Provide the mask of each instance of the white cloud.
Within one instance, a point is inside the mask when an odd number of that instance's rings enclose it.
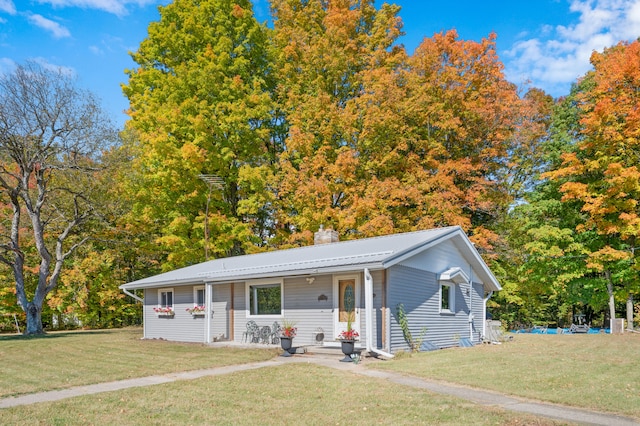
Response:
[[[55,38],[61,38],[70,37],[70,33],[68,29],[56,22],[46,18],[38,14],[32,14],[28,16],[29,22],[41,28],[51,32]]]
[[[590,58],[593,51],[600,51],[621,41],[630,41],[640,37],[640,0],[573,0],[570,5],[570,11],[578,14],[577,20],[569,25],[553,27],[543,26],[537,38],[523,39],[517,42],[506,52],[505,71],[509,80],[518,83],[530,81],[533,86],[540,87],[555,96],[565,95],[569,93],[570,85],[591,69]]]
[[[165,4],[169,2],[169,0],[36,0],[42,4],[49,4],[53,6],[62,8],[67,7],[77,7],[85,9],[94,9],[99,10],[119,16],[123,16],[128,14],[127,7],[131,5],[142,7],[152,4]]]
[[[0,57],[0,75],[5,75],[15,70],[16,66],[17,66],[14,60],[10,58],[4,57]]]
[[[12,0],[0,0],[0,12],[4,12],[10,14],[10,15],[14,15],[16,14],[16,10],[15,5]]]
[[[97,56],[103,56],[104,54],[104,52],[98,47],[94,45],[90,45],[89,48],[90,52]]]
[[[42,67],[42,68],[47,69],[51,71],[59,72],[70,77],[75,77],[77,74],[75,69],[70,67],[62,66],[53,64],[46,59],[41,57],[30,58],[30,60],[36,63]]]

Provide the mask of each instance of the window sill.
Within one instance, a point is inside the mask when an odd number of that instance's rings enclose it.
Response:
[[[441,312],[440,310],[440,315],[447,316],[455,316],[455,312],[454,312],[447,310],[442,310]]]

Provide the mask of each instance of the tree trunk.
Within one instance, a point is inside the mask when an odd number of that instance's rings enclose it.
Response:
[[[632,331],[633,331],[634,327],[633,320],[634,313],[633,308],[634,307],[633,300],[633,293],[629,293],[626,305],[627,323],[627,330]]]
[[[44,334],[41,317],[41,309],[34,303],[30,302],[27,306],[26,313],[26,326],[25,335],[33,335]]]
[[[616,316],[615,311],[615,307],[614,288],[613,283],[611,279],[611,274],[609,270],[605,270],[605,275],[607,282],[607,289],[609,300],[610,325],[610,327],[612,334],[614,330],[614,324]]]

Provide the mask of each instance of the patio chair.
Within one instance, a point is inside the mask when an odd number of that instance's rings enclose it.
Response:
[[[246,323],[246,331],[243,332],[243,337],[242,341],[244,342],[257,343],[259,340],[259,335],[260,329],[256,322],[251,320]]]
[[[276,344],[276,345],[280,343],[281,326],[280,325],[277,321],[275,321],[272,326],[270,337],[270,340],[272,344]]]
[[[269,344],[270,340],[271,332],[271,328],[268,326],[262,326],[260,330],[260,342],[264,344]]]

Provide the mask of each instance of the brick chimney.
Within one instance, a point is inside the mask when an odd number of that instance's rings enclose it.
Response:
[[[339,240],[338,232],[331,229],[325,230],[322,224],[319,229],[314,235],[314,245],[326,244],[331,243],[338,242]]]

